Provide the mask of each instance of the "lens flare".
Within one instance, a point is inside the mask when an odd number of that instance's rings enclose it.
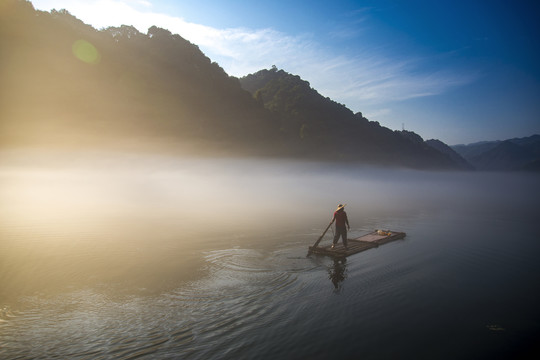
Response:
[[[97,49],[89,42],[81,39],[74,42],[72,46],[72,51],[75,57],[84,62],[90,64],[94,65],[99,63],[101,59],[101,56]]]

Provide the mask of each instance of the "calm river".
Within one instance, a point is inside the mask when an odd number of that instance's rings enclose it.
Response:
[[[0,359],[136,359],[497,359],[526,358],[539,353],[540,315],[540,176],[534,174],[462,173],[380,169],[316,163],[219,159],[182,159],[114,154],[34,152],[19,150],[0,154]],[[338,203],[345,203],[351,225],[350,239],[379,228],[407,232],[406,238],[338,261],[322,256],[306,256],[308,249],[324,231]],[[333,234],[329,231],[322,243],[329,243]]]

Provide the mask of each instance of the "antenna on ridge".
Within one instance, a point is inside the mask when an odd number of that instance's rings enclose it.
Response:
[[[402,125],[402,131],[405,131],[404,124],[403,122]]]

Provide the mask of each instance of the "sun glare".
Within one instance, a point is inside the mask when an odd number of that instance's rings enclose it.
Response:
[[[99,63],[101,59],[101,55],[94,45],[85,40],[80,39],[74,42],[72,46],[72,52],[75,57],[84,62],[90,64],[94,65]]]

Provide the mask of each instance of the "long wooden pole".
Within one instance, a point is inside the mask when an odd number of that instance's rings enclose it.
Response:
[[[317,247],[320,242],[333,223],[335,221],[333,220],[332,220],[322,234],[315,243],[310,249],[308,253],[310,253],[312,248],[313,248]]]

